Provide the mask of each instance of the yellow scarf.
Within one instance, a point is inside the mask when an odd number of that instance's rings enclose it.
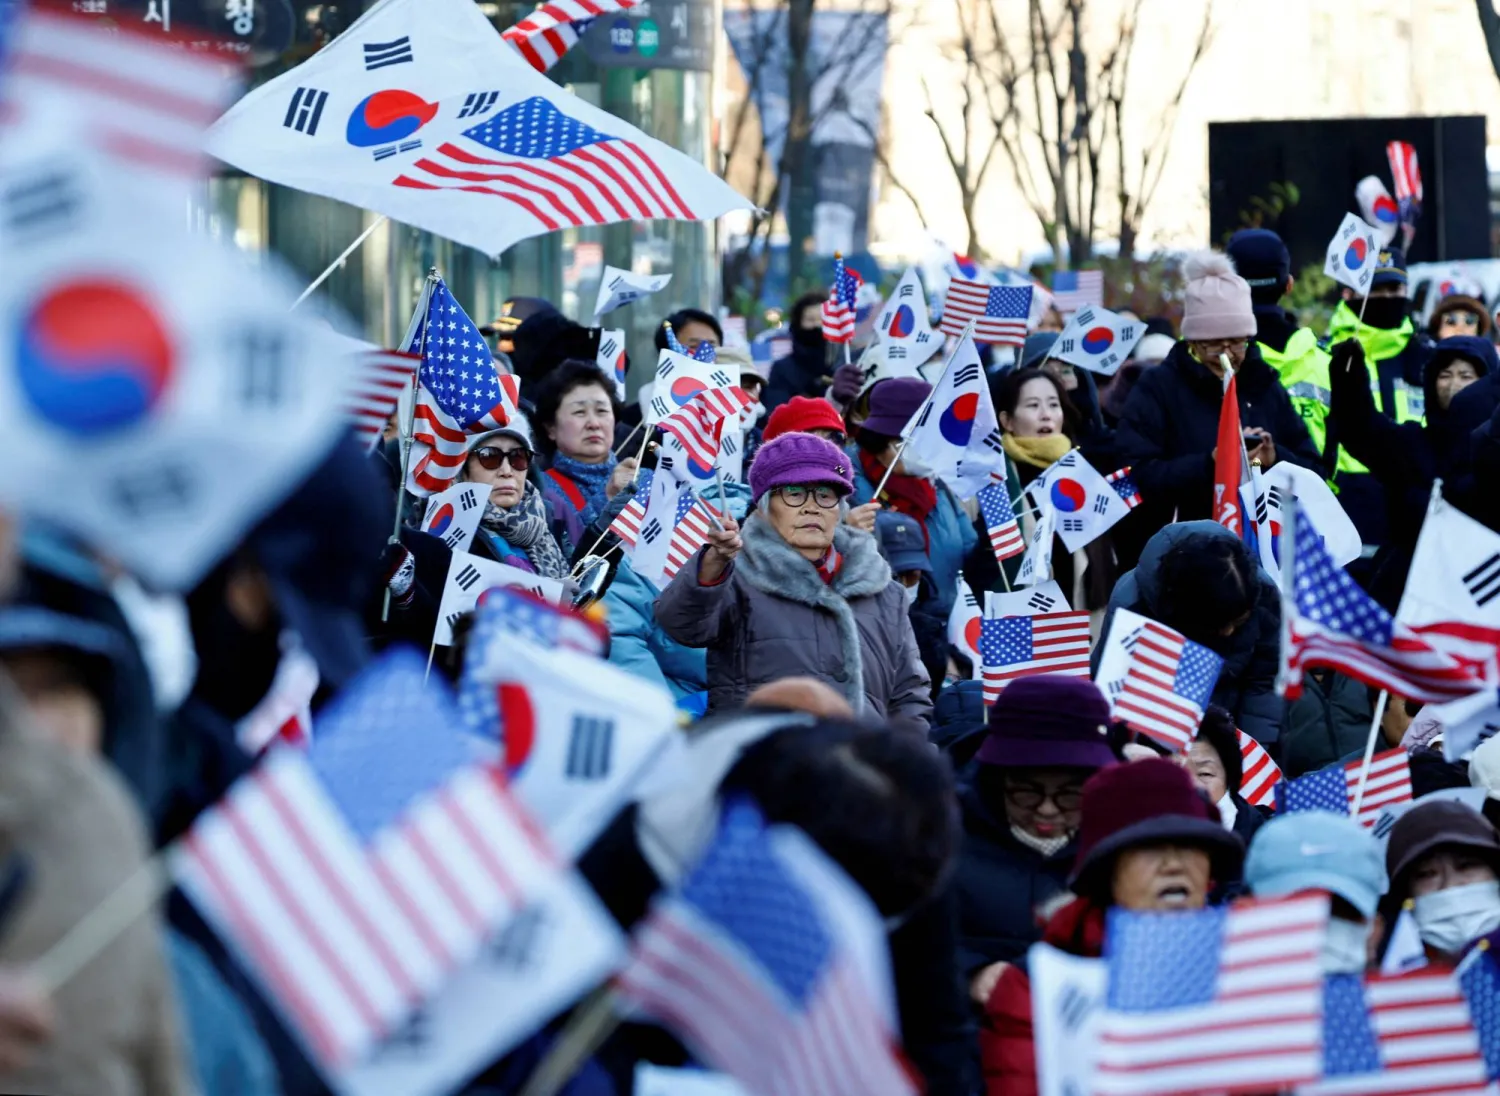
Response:
[[[1062,457],[1073,448],[1073,443],[1066,435],[1060,434],[1021,437],[1005,432],[1002,436],[1002,446],[1007,455],[1015,462],[1045,469]]]

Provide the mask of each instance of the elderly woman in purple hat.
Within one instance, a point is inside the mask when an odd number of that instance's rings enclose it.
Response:
[[[849,457],[834,444],[808,434],[788,433],[762,446],[748,472],[754,508],[742,528],[726,517],[723,531],[710,533],[707,545],[681,569],[656,602],[656,621],[669,636],[686,646],[706,648],[710,711],[733,710],[757,687],[792,675],[824,680],[847,698],[857,717],[875,716],[903,729],[925,735],[931,710],[929,677],[922,665],[908,615],[906,597],[871,535],[840,521],[853,487]]]
[[[930,611],[945,618],[956,600],[958,573],[978,540],[978,533],[954,492],[907,457],[897,458],[902,430],[930,394],[932,386],[918,378],[902,377],[877,381],[868,391],[869,413],[855,431],[853,504],[859,505],[878,500],[884,511],[901,513],[913,518],[921,528],[937,594]],[[886,480],[877,500],[873,488]],[[894,461],[896,467],[887,478],[886,471]]]
[[[1119,760],[1109,742],[1109,704],[1100,690],[1085,678],[1040,674],[1011,682],[990,709],[987,734],[977,753],[973,780],[961,788],[959,798],[964,837],[955,883],[959,898],[959,960],[973,997],[983,1005],[1007,963],[1013,962],[1041,937],[1040,920],[1051,903],[1066,891],[1077,847],[1083,784],[1094,772]]]

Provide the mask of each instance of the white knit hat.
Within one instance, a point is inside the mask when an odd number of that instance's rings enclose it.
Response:
[[[1188,341],[1254,337],[1257,330],[1248,283],[1236,273],[1230,259],[1222,253],[1206,250],[1189,255],[1182,268],[1186,282],[1181,338]]]

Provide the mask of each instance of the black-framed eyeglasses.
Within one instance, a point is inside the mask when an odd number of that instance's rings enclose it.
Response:
[[[838,505],[842,496],[836,489],[828,485],[817,485],[810,487],[803,485],[790,485],[777,488],[777,494],[788,507],[799,507],[805,504],[810,494],[817,506],[823,509],[831,509]]]
[[[518,472],[525,472],[529,467],[533,454],[525,448],[511,449],[507,450],[489,446],[484,446],[474,451],[473,455],[483,469],[491,471],[497,470],[504,463],[508,461],[512,469]]]
[[[1032,785],[1007,783],[1005,789],[1005,796],[1008,802],[1023,810],[1036,810],[1049,798],[1060,812],[1072,812],[1081,808],[1082,792],[1080,788],[1068,787],[1052,791]]]
[[[1210,354],[1230,353],[1236,351],[1244,352],[1248,350],[1250,340],[1246,338],[1240,339],[1198,340],[1194,343]]]

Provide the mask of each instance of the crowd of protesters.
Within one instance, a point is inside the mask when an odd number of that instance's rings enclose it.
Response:
[[[609,560],[608,584],[591,594],[609,631],[608,661],[671,692],[698,757],[697,811],[745,791],[772,820],[799,825],[866,891],[887,922],[903,1049],[932,1096],[1037,1092],[1027,950],[1041,939],[1073,955],[1099,956],[1108,909],[1174,911],[1317,888],[1334,896],[1324,969],[1352,973],[1380,963],[1402,915],[1412,918],[1428,962],[1449,965],[1500,927],[1500,815],[1443,799],[1419,803],[1396,822],[1384,844],[1347,817],[1312,810],[1276,817],[1241,794],[1243,730],[1292,778],[1359,757],[1375,712],[1374,690],[1337,672],[1315,669],[1295,702],[1275,691],[1282,626],[1279,588],[1239,537],[1210,520],[1225,368],[1236,374],[1244,446],[1263,469],[1288,460],[1332,482],[1366,549],[1349,570],[1387,609],[1396,607],[1434,482],[1452,503],[1500,530],[1500,372],[1487,305],[1469,294],[1439,301],[1427,331],[1413,323],[1402,254],[1382,251],[1368,300],[1341,300],[1326,334],[1307,330],[1280,304],[1293,285],[1287,249],[1272,232],[1250,229],[1186,264],[1180,328],[1157,318],[1118,374],[1098,378],[1053,356],[1060,322],[1045,323],[1015,352],[983,355],[1024,536],[1033,528],[1024,488],[1075,446],[1102,471],[1129,466],[1143,501],[1112,532],[1074,553],[1056,542],[1053,573],[1071,607],[1091,612],[1096,638],[1121,608],[1151,617],[1216,652],[1225,662],[1195,744],[1178,755],[1112,720],[1109,699],[1087,679],[1042,674],[1013,682],[986,709],[972,657],[953,644],[947,625],[964,579],[978,596],[1011,588],[1019,559],[998,563],[972,504],[902,453],[901,435],[932,386],[909,375],[868,382],[824,342],[817,294],[788,310],[790,352],[767,366],[728,346],[712,312],[683,307],[662,326],[690,351],[711,342],[751,396],[744,478],[703,492],[719,519],[704,545],[661,589],[636,572],[610,529],[657,456],[638,407],[625,407],[594,361],[598,336],[538,299],[513,300],[489,328],[501,366],[521,378],[522,416],[471,438],[459,478],[489,488],[472,552],[563,583],[569,599],[584,556]],[[412,518],[390,539],[393,507],[401,506],[402,445],[394,433],[369,458],[342,444],[180,602],[148,596],[87,549],[45,528],[0,528],[0,1090],[103,1094],[312,1094],[328,1091],[276,1014],[190,905],[175,895],[60,987],[39,987],[27,968],[253,765],[240,733],[294,651],[317,665],[312,717],[381,646],[431,642],[450,554]],[[661,805],[644,796],[611,821],[579,865],[611,913],[628,928],[695,855],[688,832],[647,824]],[[1500,799],[1500,757],[1486,744],[1468,761],[1448,761],[1420,706],[1394,696],[1379,729],[1386,745],[1408,748],[1415,795],[1472,785]],[[628,1024],[602,1045],[565,1092],[628,1093],[636,1061],[684,1062],[684,1049],[658,1030]],[[551,1036],[545,1029],[462,1088],[476,1094],[516,1093]]]

